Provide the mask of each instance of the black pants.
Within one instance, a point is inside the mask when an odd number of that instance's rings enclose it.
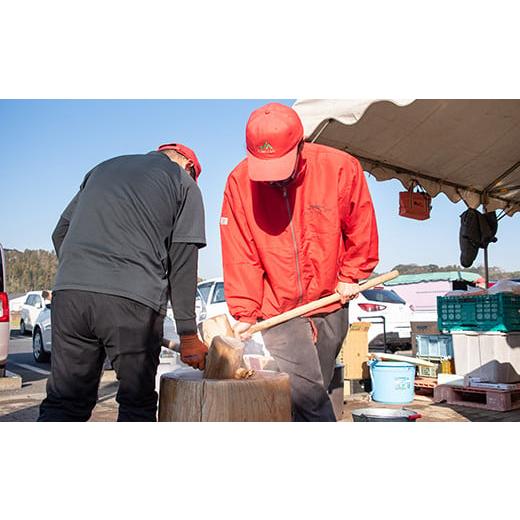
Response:
[[[333,377],[336,358],[339,352],[348,327],[348,305],[334,312],[328,314],[312,316],[312,318],[296,318],[267,330],[261,333],[266,347],[276,361],[280,371],[288,373],[290,377],[294,421],[318,421],[323,422],[336,421],[332,404],[327,391]],[[317,334],[317,341],[315,341],[311,319]]]
[[[118,421],[156,421],[157,397],[155,390],[155,376],[159,362],[160,344],[163,331],[163,317],[151,308],[126,298],[84,291],[63,290],[53,293],[52,310],[52,347],[51,374],[47,383],[47,395],[40,407],[39,421],[88,421],[97,400],[99,384],[107,352],[119,381],[119,387],[116,398],[119,405]]]

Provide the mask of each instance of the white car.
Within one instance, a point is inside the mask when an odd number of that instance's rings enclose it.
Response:
[[[206,306],[206,317],[211,318],[215,316],[223,314],[227,315],[232,325],[237,321],[230,315],[224,293],[224,284],[222,278],[213,278],[199,283],[198,286],[199,293]]]
[[[377,287],[362,292],[359,297],[352,301],[349,306],[350,321],[366,321],[372,323],[368,333],[369,345],[372,349],[403,350],[411,349],[411,324],[413,312],[409,305],[396,293],[383,287]]]
[[[22,307],[26,299],[26,295],[24,293],[24,295],[14,298],[10,296],[9,302],[10,312],[13,313],[17,312],[21,312]]]
[[[51,304],[47,304],[38,317],[34,326],[33,337],[33,356],[37,362],[44,362],[48,361],[52,350]],[[171,310],[170,304],[165,318],[163,328],[163,337],[173,341],[175,343],[179,343],[179,336],[177,335],[175,322]],[[206,318],[205,313],[205,305],[198,293],[196,301],[196,313],[197,325]],[[166,348],[162,348],[161,355],[161,362],[166,361],[177,354]]]
[[[49,303],[40,311],[33,329],[33,355],[36,361],[41,363],[49,361],[52,346],[51,339],[51,304]]]
[[[20,320],[20,335],[24,335],[33,331],[35,325],[39,315],[44,308],[44,300],[42,296],[42,291],[31,291],[26,294],[26,297],[21,309]]]
[[[211,318],[221,314],[227,316],[232,327],[236,322],[229,312],[224,293],[224,284],[222,278],[214,278],[198,283],[198,289],[206,308],[206,318]],[[256,332],[245,345],[244,358],[245,361],[251,357],[260,357],[264,359],[264,363],[270,364],[264,364],[260,367],[251,366],[251,368],[260,369],[275,369],[271,362],[272,358],[264,343],[261,332]]]
[[[372,323],[369,332],[369,346],[374,349],[386,348],[392,351],[411,348],[411,325],[412,311],[405,301],[393,291],[380,287],[364,291],[354,300],[349,305],[349,321],[366,321]],[[223,278],[214,278],[198,284],[199,290],[206,304],[207,316],[208,318],[221,314],[227,315],[232,325],[235,322],[228,309],[224,294]]]
[[[10,329],[10,322],[9,303],[8,296],[6,292],[5,261],[3,249],[0,243],[0,377],[4,376],[8,353]]]

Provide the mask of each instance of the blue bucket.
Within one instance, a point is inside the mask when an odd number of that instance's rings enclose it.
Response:
[[[414,398],[415,365],[407,362],[391,362],[376,360],[371,360],[369,364],[372,383],[372,392],[371,396],[373,401],[388,404],[404,404],[412,402]]]

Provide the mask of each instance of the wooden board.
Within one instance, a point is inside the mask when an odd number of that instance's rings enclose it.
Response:
[[[368,331],[370,327],[370,323],[366,322],[355,322],[350,325],[347,335],[343,341],[342,350],[342,362],[345,366],[345,379],[351,380],[368,379],[370,376],[367,363],[368,353]]]
[[[393,361],[404,362],[421,366],[434,368],[437,366],[431,362],[421,358],[401,355],[384,353],[372,353],[371,357],[377,358],[383,361]]]
[[[250,379],[239,379],[219,380],[205,379],[200,371],[185,369],[161,375],[159,406],[159,422],[204,422],[208,421],[227,422],[239,422],[292,421],[289,375],[284,373],[267,371],[258,372]]]

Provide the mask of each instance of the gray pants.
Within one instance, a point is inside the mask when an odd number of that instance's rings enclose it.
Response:
[[[348,305],[330,314],[314,315],[310,318],[296,318],[267,330],[262,333],[266,347],[276,361],[280,371],[288,373],[290,377],[294,421],[335,421],[335,414],[327,391],[333,376],[336,358],[339,352],[348,327]],[[314,342],[313,328],[310,319],[314,323],[317,334],[317,343]]]

